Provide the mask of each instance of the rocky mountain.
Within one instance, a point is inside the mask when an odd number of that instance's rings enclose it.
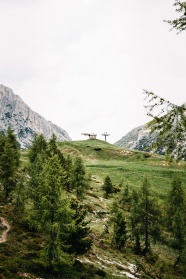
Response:
[[[149,150],[147,149],[156,139],[156,133],[150,134],[150,130],[147,126],[147,124],[144,124],[132,130],[115,143],[114,144],[121,147],[126,148],[140,150]],[[165,154],[165,150],[162,148],[158,148],[157,154],[158,153],[163,155]]]
[[[9,125],[14,131],[16,135],[21,148],[28,148],[31,144],[35,133],[39,134],[43,134],[47,140],[54,134],[56,135],[58,141],[72,140],[67,133],[67,132],[58,126],[47,120],[43,117],[37,113],[31,110],[28,105],[24,103],[22,99],[17,95],[15,95],[11,89],[3,85],[0,85],[0,131],[6,131]]]

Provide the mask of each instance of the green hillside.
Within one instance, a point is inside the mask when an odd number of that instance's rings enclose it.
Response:
[[[168,164],[163,156],[140,151],[125,149],[116,146],[100,140],[83,140],[85,141],[65,142],[58,143],[63,154],[69,154],[72,156],[82,156],[88,171],[102,183],[104,179],[108,174],[115,185],[128,183],[132,190],[140,187],[144,176],[146,176],[150,179],[153,192],[161,199],[164,199],[168,190],[169,190],[172,179],[176,173],[179,173],[183,180],[186,188],[185,165],[184,161],[178,164],[174,163]]]
[[[172,162],[169,166],[166,162],[164,157],[159,155],[154,155],[144,152],[129,150],[121,148],[100,140],[86,140],[82,141],[70,141],[58,143],[58,147],[66,159],[69,154],[73,160],[78,156],[83,159],[89,179],[90,186],[83,201],[88,213],[86,219],[90,222],[91,232],[91,236],[93,243],[91,250],[85,254],[77,257],[76,265],[62,274],[51,277],[41,271],[35,270],[33,261],[34,255],[41,246],[41,236],[37,233],[29,231],[26,225],[24,227],[19,219],[19,215],[16,211],[11,203],[6,205],[1,195],[1,202],[0,215],[6,218],[11,225],[6,242],[0,244],[0,278],[3,279],[29,278],[34,279],[39,278],[46,279],[50,278],[73,279],[100,278],[132,278],[136,279],[140,278],[147,279],[181,279],[185,278],[182,264],[174,268],[174,262],[177,255],[176,250],[169,246],[167,240],[158,241],[152,245],[152,254],[147,257],[134,254],[131,241],[127,241],[124,249],[120,251],[111,245],[112,226],[109,220],[112,214],[113,202],[118,203],[127,183],[130,192],[140,189],[144,177],[147,177],[151,185],[151,192],[159,201],[160,206],[163,210],[172,181],[175,174],[179,174],[183,182],[184,189],[186,188],[185,165],[184,161],[178,164]],[[110,177],[115,191],[106,198],[102,187],[106,176]],[[21,151],[21,168],[24,169],[28,163],[28,150]],[[127,220],[130,212],[127,204],[123,206]],[[128,227],[128,234],[131,234]],[[164,238],[166,234],[164,231]]]

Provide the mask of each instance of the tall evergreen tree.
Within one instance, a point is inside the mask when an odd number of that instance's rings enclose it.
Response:
[[[11,191],[15,188],[17,180],[17,171],[19,167],[20,161],[20,152],[18,147],[18,143],[11,127],[9,125],[7,132],[5,136],[1,136],[0,145],[0,180],[2,184],[4,190],[5,196],[7,199],[10,195]]]
[[[56,139],[56,135],[55,137],[54,133],[49,141],[47,148],[47,153],[49,157],[54,156],[52,155],[57,155],[59,159],[61,166],[64,167],[65,165],[65,159],[63,155],[59,149],[57,145]]]
[[[126,223],[125,218],[123,214],[120,210],[117,210],[113,219],[112,220],[114,226],[113,229],[112,242],[112,246],[113,246],[120,250],[124,250],[123,249],[127,240],[127,234]]]
[[[65,160],[65,162],[64,169],[66,173],[65,186],[65,190],[69,192],[71,192],[73,189],[72,178],[73,174],[72,176],[73,172],[73,165],[72,160],[70,156],[69,154]]]
[[[131,212],[131,217],[132,233],[136,238],[136,242],[142,240],[143,242],[143,254],[146,255],[146,253],[150,252],[150,247],[151,239],[155,240],[158,238],[160,231],[160,212],[157,204],[154,198],[151,197],[150,192],[150,184],[146,177],[145,179],[144,177],[143,183],[137,197],[135,197],[137,204],[133,205]]]
[[[109,194],[111,194],[113,191],[113,187],[112,182],[109,176],[107,175],[105,178],[103,186],[103,190],[105,191],[105,197],[108,198]]]
[[[32,144],[32,146],[30,147],[28,156],[31,163],[33,163],[36,159],[39,153],[40,155],[42,151],[46,151],[47,147],[47,143],[43,135],[44,134],[37,135],[39,134],[35,134],[34,137]]]
[[[167,216],[167,221],[169,229],[171,230],[173,226],[175,215],[176,215],[178,211],[183,212],[183,216],[184,218],[185,204],[185,193],[182,186],[182,181],[180,177],[181,176],[176,175],[173,179],[171,189],[168,195],[168,199]]]
[[[85,221],[86,214],[87,212],[77,199],[72,198],[70,206],[73,211],[73,221],[70,226],[69,228],[69,232],[67,233],[65,238],[66,250],[71,253],[79,254],[83,254],[88,251],[91,247],[92,243],[92,240],[89,235],[91,230],[90,229],[88,225],[90,223],[87,221]]]
[[[82,159],[80,157],[76,157],[73,167],[72,174],[72,185],[74,190],[75,188],[76,193],[76,197],[79,199],[81,199],[86,191],[88,187],[88,183],[86,177],[86,173],[84,165]]]
[[[172,182],[172,187],[169,193],[168,198],[167,219],[168,229],[172,232],[175,239],[175,246],[178,251],[178,256],[175,262],[175,266],[176,264],[184,259],[184,251],[186,248],[186,236],[185,238],[186,230],[186,212],[185,205],[186,207],[185,193],[182,186],[182,182],[180,177],[179,176],[175,176]]]
[[[69,260],[69,256],[64,252],[63,245],[61,237],[61,232],[65,232],[72,219],[72,211],[69,205],[68,199],[62,189],[63,183],[63,170],[58,159],[57,155],[55,155],[44,162],[43,167],[37,179],[38,184],[37,187],[37,197],[36,195],[32,197],[31,209],[28,213],[28,220],[29,224],[45,234],[47,239],[46,245],[42,252],[42,260],[44,265],[52,269],[56,269],[67,262]]]

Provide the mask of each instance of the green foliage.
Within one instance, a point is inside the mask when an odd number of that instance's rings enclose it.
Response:
[[[171,229],[173,226],[174,218],[176,213],[179,211],[183,213],[183,217],[184,217],[185,207],[185,193],[182,186],[182,181],[180,177],[178,175],[174,177],[172,183],[172,187],[168,194],[168,200],[167,217],[168,227]]]
[[[39,135],[35,134],[34,137],[32,144],[32,146],[30,147],[28,156],[31,163],[33,163],[36,159],[38,155],[42,153],[42,151],[46,151],[47,145],[47,143],[43,135],[41,134]]]
[[[176,6],[176,11],[179,13],[181,13],[181,16],[179,18],[172,20],[164,21],[167,22],[174,28],[179,32],[186,30],[186,2],[184,1],[175,0],[174,6]]]
[[[87,181],[85,169],[83,161],[80,157],[76,157],[73,167],[72,172],[72,186],[74,190],[75,188],[76,193],[76,197],[79,199],[83,198],[84,194],[86,191],[88,187],[88,181]]]
[[[47,155],[50,157],[54,155],[54,154],[57,155],[61,165],[63,168],[65,165],[65,159],[63,155],[60,151],[57,145],[56,140],[56,136],[53,134],[47,146]]]
[[[92,240],[89,236],[91,230],[88,226],[89,222],[85,221],[86,214],[87,212],[84,208],[79,202],[79,201],[73,198],[72,197],[70,206],[74,213],[73,214],[73,221],[69,227],[69,231],[66,235],[65,239],[66,251],[70,253],[75,253],[76,255],[80,254],[84,254],[86,252],[90,249],[92,244]]]
[[[11,205],[0,207],[1,215],[11,221],[11,229],[6,243],[0,245],[0,274],[6,278],[17,278],[26,273],[32,278],[52,278],[63,277],[64,279],[97,278],[103,277],[108,278],[120,278],[124,268],[119,264],[133,263],[137,258],[140,276],[148,275],[150,277],[180,279],[186,278],[181,272],[184,266],[185,246],[181,252],[181,259],[174,269],[173,264],[178,255],[178,243],[176,239],[179,234],[180,214],[176,215],[174,230],[168,231],[162,219],[163,243],[153,243],[154,236],[149,235],[151,255],[147,253],[145,257],[139,255],[134,256],[132,247],[135,243],[136,253],[143,254],[145,247],[145,236],[137,219],[140,203],[142,206],[141,180],[146,175],[152,186],[149,191],[149,200],[154,200],[152,196],[157,196],[161,204],[160,209],[165,207],[165,199],[169,190],[171,181],[176,173],[180,173],[183,189],[186,183],[184,165],[184,161],[177,165],[172,162],[170,166],[163,166],[165,158],[161,156],[152,156],[142,161],[137,158],[130,162],[129,157],[136,152],[127,150],[96,141],[84,141],[81,143],[71,142],[57,144],[57,148],[64,154],[65,161],[63,165],[54,150],[48,153],[49,147],[47,142],[47,150],[42,150],[34,162],[30,163],[28,176],[26,169],[21,171],[13,198],[17,203],[15,207]],[[92,175],[91,186],[84,195],[83,204],[73,197],[72,170],[77,154],[81,155],[82,160],[86,167]],[[102,199],[103,191],[101,185],[107,175],[111,175],[114,185],[120,188],[121,192],[113,192],[109,199]],[[59,186],[54,186],[54,195],[51,190],[55,184],[60,185],[59,207],[55,207],[52,201],[52,196],[57,202],[56,190]],[[133,230],[129,225],[130,215],[135,211],[134,206],[136,206],[136,225]],[[30,226],[25,221],[21,223],[21,228],[17,229],[17,223],[22,216],[21,212],[27,215]],[[10,216],[9,208],[13,209],[14,220]],[[68,145],[73,147],[73,153],[68,152]],[[99,151],[95,150],[97,144],[103,150]],[[105,225],[108,225],[108,231],[103,233]],[[113,218],[114,223],[109,222],[109,215]],[[65,186],[69,176],[69,188]],[[127,185],[121,184],[121,180],[127,181]],[[104,265],[104,270],[100,270],[100,263]],[[87,154],[87,149],[96,153]],[[74,266],[72,259],[75,255],[76,259]],[[54,211],[54,224],[51,217]],[[115,206],[111,207],[113,200],[115,200]],[[25,160],[27,153],[23,151]],[[113,239],[113,247],[109,245]],[[155,219],[150,219],[154,225]],[[89,245],[93,239],[93,246]],[[91,239],[89,237],[91,226]],[[89,209],[87,213],[84,208]],[[78,151],[74,146],[79,147]],[[98,152],[100,157],[98,161]],[[131,193],[132,189],[136,190]],[[90,252],[86,253],[91,248]]]
[[[120,250],[124,250],[123,249],[127,240],[127,234],[126,223],[124,215],[120,210],[117,210],[114,217],[113,217],[112,221],[114,225],[112,239],[112,246],[113,246]]]
[[[175,177],[172,182],[172,187],[169,193],[168,197],[167,218],[167,222],[169,230],[173,233],[175,240],[175,246],[178,250],[179,254],[177,259],[175,263],[176,266],[179,261],[181,261],[185,259],[183,251],[186,249],[186,240],[185,236],[186,232],[186,211],[185,206],[186,204],[185,193],[182,187],[182,182],[179,176],[175,176]]]
[[[30,226],[45,234],[48,240],[46,245],[41,253],[41,259],[43,262],[44,266],[49,267],[55,270],[60,266],[65,263],[65,256],[68,260],[69,256],[62,250],[61,232],[65,232],[69,223],[71,222],[72,216],[72,212],[70,208],[68,200],[63,191],[63,171],[58,158],[56,154],[43,163],[42,167],[39,173],[35,172],[37,177],[34,181],[37,186],[35,190],[37,189],[37,194],[31,194],[31,207],[27,213],[28,217],[27,218]],[[41,159],[38,165],[41,166]]]
[[[15,188],[16,184],[17,176],[17,172],[19,167],[20,161],[20,152],[18,148],[18,144],[15,136],[12,129],[9,126],[6,135],[0,135],[0,182],[2,183],[4,190],[6,200],[10,195],[11,191]]]
[[[143,181],[143,183],[139,192],[134,192],[133,195],[133,202],[131,212],[131,223],[132,233],[135,239],[137,247],[135,247],[135,249],[140,248],[140,240],[143,240],[143,254],[147,254],[150,250],[150,239],[156,240],[159,236],[160,232],[160,211],[158,207],[158,205],[155,199],[151,197],[150,192],[150,184],[146,177],[145,177]]]
[[[151,92],[144,90],[144,94],[146,95],[146,100],[148,100],[148,105],[145,106],[147,110],[147,115],[151,116],[154,119],[148,124],[151,129],[151,133],[156,132],[157,134],[157,141],[153,143],[151,147],[157,149],[158,147],[162,147],[166,149],[166,153],[168,157],[176,157],[177,160],[179,160],[186,156],[185,138],[186,124],[186,118],[185,113],[186,109],[184,105],[180,106],[175,105]]]
[[[109,176],[107,175],[105,178],[103,186],[103,190],[105,191],[105,197],[108,198],[109,194],[111,194],[113,191],[113,187],[112,182]]]
[[[125,185],[123,190],[121,194],[121,196],[119,200],[119,203],[122,207],[123,208],[129,209],[131,205],[131,194],[130,192],[128,183],[125,184],[127,185]]]

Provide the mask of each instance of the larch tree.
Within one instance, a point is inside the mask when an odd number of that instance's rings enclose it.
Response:
[[[112,242],[112,246],[118,249],[119,250],[123,250],[124,247],[127,240],[127,226],[124,214],[121,210],[117,210],[115,213],[113,219],[112,217],[113,229]]]
[[[35,134],[34,137],[31,147],[30,146],[28,155],[30,163],[33,163],[36,159],[39,153],[40,155],[42,151],[46,151],[47,147],[47,143],[43,135],[44,134],[37,135],[39,134]]]
[[[20,153],[17,140],[11,127],[9,125],[7,132],[4,137],[1,134],[0,147],[0,180],[4,190],[6,200],[9,197],[12,190],[15,189],[17,181],[17,173],[20,163]]]
[[[186,208],[185,210],[186,204],[185,193],[182,186],[182,182],[180,177],[179,176],[175,176],[172,182],[172,186],[168,196],[167,218],[168,229],[172,232],[175,239],[175,247],[178,251],[178,256],[175,262],[175,266],[176,265],[181,261],[185,260],[184,253],[184,252],[186,248],[186,236],[185,238],[186,232]]]
[[[77,199],[73,198],[72,198],[70,202],[70,207],[73,211],[73,216],[71,225],[69,227],[69,231],[64,238],[65,238],[66,250],[67,252],[71,253],[75,253],[76,255],[83,254],[88,251],[91,247],[92,243],[92,239],[90,237],[91,228],[88,226],[89,222],[85,220],[87,212],[84,207]]]
[[[88,180],[87,182],[85,167],[81,158],[80,157],[76,157],[76,158],[73,165],[72,172],[72,186],[74,190],[75,188],[76,193],[76,197],[79,199],[83,198],[84,195],[88,187]]]
[[[185,143],[186,131],[186,108],[184,105],[178,106],[160,97],[152,92],[147,92],[149,91],[144,90],[144,94],[146,95],[147,105],[144,106],[147,110],[147,114],[154,119],[147,125],[151,128],[151,133],[156,132],[156,141],[152,143],[151,147],[156,150],[159,147],[164,147],[166,151],[167,158],[171,158],[175,157],[178,161],[186,156],[186,147]]]
[[[164,22],[168,22],[172,27],[172,28],[176,29],[179,33],[185,30],[186,30],[186,1],[184,1],[176,0],[174,4],[175,8],[176,6],[176,11],[181,14],[180,17],[177,18],[173,20],[168,20]]]
[[[164,147],[166,150],[167,160],[175,156],[178,161],[181,159],[186,157],[186,147],[185,143],[186,129],[186,109],[185,105],[178,106],[168,101],[154,93],[146,90],[144,90],[148,104],[145,106],[147,110],[147,115],[151,116],[154,119],[148,124],[151,129],[151,133],[156,132],[157,136],[157,140],[151,146],[156,149],[158,147]],[[175,0],[174,6],[176,7],[176,11],[181,15],[177,19],[171,20],[164,20],[168,23],[172,26],[172,29],[176,29],[179,33],[186,30],[186,1]]]
[[[142,184],[141,188],[139,192],[135,198],[135,204],[133,201],[133,206],[135,206],[131,208],[131,222],[132,234],[134,235],[136,242],[136,244],[138,240],[138,245],[143,242],[143,249],[142,251],[145,256],[151,249],[151,240],[155,240],[159,237],[160,231],[160,213],[157,202],[156,201],[151,195],[150,188],[150,184],[147,178],[145,177]]]
[[[109,176],[106,176],[104,180],[103,189],[105,192],[105,197],[108,198],[109,194],[113,193],[113,187],[112,182]]]
[[[30,225],[39,231],[45,234],[47,240],[44,248],[41,254],[41,258],[43,265],[53,270],[55,270],[61,266],[65,264],[70,260],[68,254],[65,253],[63,247],[63,242],[61,238],[61,232],[66,231],[68,226],[71,222],[72,218],[72,211],[70,207],[68,199],[63,189],[63,170],[60,164],[59,157],[55,155],[52,157],[47,159],[43,164],[43,166],[37,178],[37,195],[34,195],[32,198],[31,208],[29,210],[27,219]]]

